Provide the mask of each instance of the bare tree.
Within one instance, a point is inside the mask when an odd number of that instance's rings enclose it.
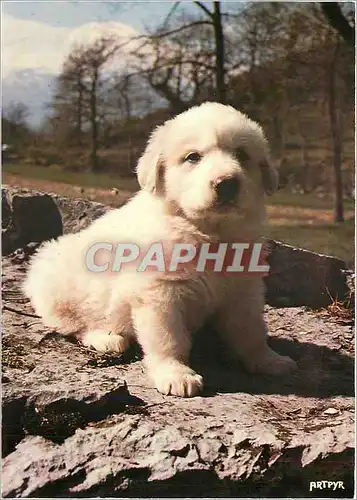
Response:
[[[10,121],[15,125],[20,125],[25,126],[29,117],[30,113],[28,107],[24,103],[18,102],[19,103],[12,102],[4,111],[4,115],[6,119]]]
[[[102,37],[94,42],[92,45],[84,49],[81,56],[85,69],[85,85],[87,102],[89,110],[89,119],[91,131],[91,149],[90,158],[92,171],[96,172],[99,168],[98,153],[99,139],[98,126],[100,118],[99,113],[101,92],[105,84],[105,80],[102,74],[104,68],[118,50],[117,40],[113,37]]]
[[[213,63],[214,51],[211,38],[211,27],[208,22],[191,20],[186,17],[177,25],[175,21],[169,31],[166,23],[147,39],[147,44],[142,52],[136,55],[133,65],[135,73],[142,76],[150,85],[158,95],[167,101],[173,114],[180,112],[197,103],[202,99],[206,84],[211,78],[214,67]]]
[[[26,144],[28,138],[31,134],[28,124],[28,119],[30,115],[28,107],[24,104],[20,102],[11,102],[4,111],[2,117],[2,137],[3,143],[11,145],[16,149],[18,149]]]
[[[76,47],[68,56],[63,65],[62,72],[58,77],[56,90],[51,105],[54,115],[55,120],[59,123],[59,128],[63,130],[63,136],[65,140],[71,137],[71,141],[81,145],[82,134],[86,119],[85,98],[86,87],[85,86],[85,75],[86,69],[85,62],[82,57],[82,50]]]
[[[245,70],[231,81],[232,99],[237,106],[245,108],[247,112],[264,123],[268,130],[278,164],[286,157],[286,137],[292,134],[299,138],[300,148],[299,172],[295,178],[299,178],[304,191],[309,190],[309,178],[312,171],[310,149],[313,144],[329,142],[332,154],[335,200],[335,221],[343,221],[342,165],[343,159],[343,102],[351,92],[343,96],[343,86],[350,85],[353,78],[344,70],[352,64],[352,57],[346,55],[350,48],[341,42],[337,57],[335,51],[338,36],[328,24],[318,4],[282,4],[277,3],[251,4],[241,16],[242,24],[239,24],[236,34],[236,39],[239,44]],[[326,113],[325,125],[321,119],[321,113]],[[354,104],[349,102],[350,110]]]
[[[333,156],[333,163],[335,182],[335,222],[344,222],[343,190],[342,175],[342,149],[341,126],[340,110],[339,106],[336,76],[338,69],[337,63],[340,51],[340,46],[338,41],[333,49],[330,62],[328,66],[327,75],[327,85],[328,105],[331,131]]]
[[[300,83],[298,91],[301,95],[305,95],[305,101],[312,97],[326,103],[331,145],[334,183],[334,217],[336,222],[344,222],[343,183],[342,167],[343,163],[343,110],[348,100],[349,92],[345,90],[349,83],[349,76],[345,69],[353,63],[353,57],[349,48],[326,22],[315,6],[303,10],[303,14],[308,15],[310,21],[314,15],[317,23],[310,23],[304,31],[305,37],[305,45],[299,55],[299,67],[307,69],[305,76]],[[349,102],[351,109],[353,102]],[[305,134],[308,132],[305,127]]]
[[[353,61],[353,53],[347,44],[343,43],[340,36],[329,25],[325,23],[318,32],[314,31],[315,42],[315,46],[318,45],[319,49],[314,59],[314,71],[319,70],[321,77],[321,89],[325,96],[325,101],[327,105],[328,120],[330,129],[332,157],[332,162],[334,177],[334,215],[335,221],[340,223],[344,221],[343,181],[343,175],[342,171],[343,163],[343,132],[344,128],[343,111],[346,101],[346,97],[351,107],[353,102],[348,98],[349,92],[349,76],[345,69],[352,65]],[[319,18],[322,24],[325,18],[323,16]],[[315,10],[315,16],[318,17],[318,12]]]
[[[85,117],[85,105],[84,101],[85,89],[84,81],[85,73],[85,66],[79,55],[75,53],[70,55],[67,65],[64,69],[62,79],[67,82],[71,86],[70,90],[75,93],[75,106],[74,110],[75,114],[75,125],[79,144],[81,144],[81,139]]]
[[[103,73],[106,66],[118,50],[118,43],[116,38],[110,36],[99,38],[90,45],[86,46],[78,46],[74,48],[65,61],[62,71],[57,80],[57,89],[52,104],[54,112],[54,118],[59,124],[59,130],[63,129],[64,140],[74,139],[76,144],[80,146],[82,134],[89,128],[91,141],[90,161],[91,168],[95,173],[99,168],[98,154],[99,140],[99,125],[105,113],[102,108],[105,101],[105,95],[108,90],[107,85],[108,77]]]
[[[147,42],[142,51],[135,53],[134,72],[143,76],[157,93],[167,101],[173,113],[179,112],[204,100],[213,99],[223,103],[227,103],[227,81],[229,72],[236,70],[241,63],[232,62],[237,53],[227,41],[229,37],[224,30],[224,25],[228,25],[228,15],[222,12],[220,1],[214,1],[211,11],[203,2],[196,1],[195,3],[203,15],[199,17],[190,15],[184,12],[179,15],[174,16],[179,1],[175,3],[168,16],[157,30],[147,36]]]

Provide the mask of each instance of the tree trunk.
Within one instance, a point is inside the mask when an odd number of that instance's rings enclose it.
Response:
[[[131,135],[129,135],[128,142],[128,158],[127,173],[132,172],[133,164],[133,153],[132,140]]]
[[[216,56],[216,89],[218,101],[226,105],[226,95],[225,72],[225,59],[224,36],[223,31],[222,20],[219,1],[214,1],[213,22],[215,36]]]
[[[309,162],[308,158],[307,147],[305,138],[302,138],[301,149],[301,155],[302,177],[302,189],[304,193],[305,194],[311,191],[310,187],[309,170]]]
[[[304,129],[304,124],[300,121],[300,117],[298,115],[297,120],[298,130],[300,138],[300,147],[301,169],[301,184],[304,195],[305,194],[311,191],[310,186],[310,173],[308,153],[308,147],[307,140]]]
[[[344,222],[343,190],[342,175],[342,146],[340,124],[340,119],[337,99],[336,78],[336,73],[337,69],[336,64],[338,59],[339,45],[337,45],[329,68],[328,83],[328,100],[330,123],[332,140],[333,156],[334,177],[335,185],[335,205],[334,209],[335,215],[335,222]]]
[[[99,165],[97,152],[98,148],[98,136],[97,113],[97,89],[98,75],[98,71],[96,68],[93,73],[93,78],[91,87],[90,104],[91,128],[91,155],[90,153],[91,168],[93,172],[97,172]]]
[[[124,91],[123,95],[125,110],[125,114],[126,122],[129,122],[131,119],[132,115],[131,104],[129,96],[128,91]]]
[[[272,123],[273,124],[274,136],[273,142],[274,148],[274,152],[276,157],[280,162],[284,158],[285,152],[285,140],[284,119],[285,118],[280,116],[281,112],[279,109],[275,109],[272,114],[273,114]]]
[[[338,2],[322,2],[321,5],[322,10],[327,20],[332,27],[343,37],[344,41],[352,47],[356,46],[355,45],[355,27],[350,25],[347,19],[344,15],[342,11],[341,7]]]
[[[81,142],[82,136],[82,129],[83,107],[83,88],[81,78],[80,76],[78,82],[78,92],[77,111],[76,124],[78,145],[81,145],[82,141]]]

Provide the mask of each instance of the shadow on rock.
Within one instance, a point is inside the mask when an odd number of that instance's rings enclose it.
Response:
[[[300,342],[290,339],[273,337],[269,338],[269,345],[278,353],[289,356],[297,362],[299,369],[297,373],[290,376],[278,377],[249,374],[239,362],[233,358],[223,340],[212,330],[203,329],[199,332],[194,340],[191,356],[191,365],[196,371],[204,376],[205,382],[205,396],[211,396],[218,392],[225,393],[276,394],[286,395],[293,394],[308,397],[354,396],[354,359],[336,349],[309,342]],[[142,352],[138,344],[133,344],[123,355],[107,354],[102,354],[87,348],[82,348],[88,357],[86,365],[96,369],[119,365],[128,365],[142,359]],[[66,340],[78,345],[77,341],[67,336]],[[65,340],[60,335],[54,334],[57,339]]]
[[[351,357],[331,348],[306,342],[298,342],[293,340],[272,338],[269,341],[270,346],[280,354],[287,355],[294,359],[298,364],[299,369],[297,373],[289,376],[277,377],[249,374],[237,361],[233,360],[222,340],[206,335],[205,343],[196,341],[193,347],[191,363],[195,370],[202,374],[205,380],[205,395],[210,396],[218,392],[225,393],[237,392],[255,394],[279,394],[284,395],[293,394],[305,397],[314,397],[325,398],[333,396],[354,396],[354,362]]]
[[[224,342],[215,333],[204,331],[205,341],[202,341],[203,332],[200,332],[194,342],[191,357],[191,365],[198,372],[204,376],[206,389],[204,395],[211,396],[219,392],[223,393],[240,392],[254,394],[278,394],[285,395],[292,394],[308,397],[354,396],[354,359],[336,349],[325,346],[320,346],[310,342],[300,342],[283,338],[269,338],[269,345],[278,353],[289,356],[297,362],[299,369],[297,373],[289,376],[279,377],[249,374],[237,360],[233,359]],[[108,366],[127,364],[138,361],[143,357],[140,347],[135,344],[123,356],[105,355],[88,351],[90,358],[86,364],[95,368],[100,368]]]

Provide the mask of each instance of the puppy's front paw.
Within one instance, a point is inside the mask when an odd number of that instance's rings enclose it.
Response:
[[[109,334],[108,332],[99,330],[93,330],[84,334],[84,335],[81,339],[82,344],[88,347],[91,347],[95,349],[99,352],[112,353],[124,353],[129,346],[130,340],[126,337],[121,335],[115,334]]]
[[[193,370],[187,366],[179,363],[161,363],[154,367],[151,366],[149,373],[158,391],[166,395],[173,395],[183,397],[191,397],[195,396],[201,392],[203,388],[203,378]]]
[[[268,351],[254,359],[247,365],[248,370],[254,373],[257,373],[276,376],[279,375],[283,375],[295,372],[298,368],[297,364],[294,360],[287,356],[283,356],[269,349]]]

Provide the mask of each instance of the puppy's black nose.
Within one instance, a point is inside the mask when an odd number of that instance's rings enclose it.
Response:
[[[223,178],[216,181],[214,185],[215,190],[217,195],[217,202],[220,204],[224,204],[232,202],[235,200],[239,192],[240,183],[237,178]]]

